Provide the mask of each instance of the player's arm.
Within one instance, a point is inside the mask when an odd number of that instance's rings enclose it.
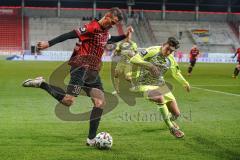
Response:
[[[71,31],[67,33],[61,35],[49,41],[48,40],[49,46],[50,47],[54,45],[64,41],[70,39],[78,38],[77,34],[74,30],[72,31]]]
[[[70,31],[70,32],[63,34],[49,41],[39,41],[37,44],[37,48],[38,50],[42,50],[52,46],[59,43],[69,39],[73,39],[78,37],[76,32],[74,31]]]
[[[235,58],[237,54],[237,51],[234,55],[234,56],[231,57],[234,58]]]
[[[172,57],[172,64],[170,69],[171,69],[172,74],[173,78],[177,80],[180,84],[184,86],[189,93],[190,90],[190,85],[186,80],[181,73],[181,72],[177,63],[174,59],[174,57]]]
[[[61,35],[49,41],[41,41],[37,43],[37,49],[42,50],[64,41],[70,39],[78,38],[80,40],[78,41],[83,41],[87,39],[89,39],[89,35],[93,34],[95,29],[91,24],[85,24],[84,26],[79,28],[75,29],[74,30],[67,33]]]
[[[193,56],[192,51],[193,53],[193,49],[191,49],[189,53],[189,58],[192,58]]]
[[[198,49],[198,53],[196,57],[197,58],[199,58],[201,55],[200,49],[199,51]]]
[[[145,61],[143,57],[139,54],[137,54],[130,59],[130,63],[132,63],[142,67],[149,68],[151,67],[152,63]]]
[[[121,35],[119,36],[111,36],[109,40],[106,42],[109,44],[115,43],[121,41],[126,38],[126,35]]]
[[[137,53],[137,49],[138,47],[136,43],[134,41],[133,43],[133,47],[132,47],[134,52]]]
[[[151,72],[153,76],[157,76],[160,75],[160,71],[159,71],[158,67],[147,61],[145,59],[150,57],[154,55],[153,51],[152,53],[150,52],[149,54],[148,49],[147,49],[145,50],[144,50],[140,52],[135,55],[130,59],[130,63],[134,64],[138,66],[143,67],[147,69]]]
[[[135,31],[133,29],[130,25],[127,29],[126,33],[122,35],[118,36],[111,36],[107,42],[108,43],[115,43],[120,41],[126,38],[133,32]]]

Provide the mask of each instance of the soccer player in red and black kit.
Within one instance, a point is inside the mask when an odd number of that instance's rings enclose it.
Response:
[[[236,78],[237,78],[238,75],[240,70],[240,48],[238,48],[235,54],[232,58],[235,58],[237,55],[237,60],[238,64],[236,66],[234,70],[233,76],[231,77]]]
[[[90,123],[89,132],[87,140],[87,145],[91,146],[95,146],[95,138],[105,103],[105,99],[102,84],[99,75],[101,64],[101,60],[104,50],[105,45],[108,43],[113,43],[118,42],[128,37],[128,35],[134,30],[131,26],[127,28],[127,32],[123,35],[117,36],[110,36],[109,29],[114,25],[118,23],[122,20],[122,11],[116,7],[111,9],[105,14],[103,18],[99,20],[95,19],[82,27],[61,35],[49,41],[42,41],[38,42],[37,47],[40,51],[68,39],[78,38],[79,42],[74,49],[73,53],[69,61],[69,65],[71,66],[70,75],[70,81],[66,93],[63,89],[59,92],[60,89],[54,89],[55,87],[45,82],[44,77],[38,77],[34,79],[29,79],[23,82],[23,87],[33,87],[40,88],[45,90],[56,99],[61,103],[67,106],[71,106],[82,88],[86,93],[86,94],[92,98],[93,106],[90,117]]]
[[[189,55],[190,61],[190,66],[188,68],[188,76],[191,76],[191,71],[192,73],[193,67],[194,67],[198,57],[200,53],[200,52],[196,45],[194,45],[190,51],[190,57]]]

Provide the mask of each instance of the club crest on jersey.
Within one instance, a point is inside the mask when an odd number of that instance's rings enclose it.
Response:
[[[86,32],[86,28],[85,27],[81,27],[80,29],[81,33],[85,33]]]
[[[148,52],[146,50],[142,50],[140,53],[140,55],[145,56]]]

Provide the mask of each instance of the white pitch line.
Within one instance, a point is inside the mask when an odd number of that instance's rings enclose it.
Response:
[[[191,85],[194,86],[201,86],[199,87],[203,86],[216,87],[240,87],[240,85]]]
[[[240,97],[240,94],[236,94],[225,92],[214,90],[207,89],[198,87],[191,87],[193,88],[206,91],[211,92],[223,94],[232,96],[236,96]]]

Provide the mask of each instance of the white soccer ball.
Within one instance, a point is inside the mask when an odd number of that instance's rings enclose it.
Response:
[[[101,132],[100,134],[99,132],[95,138],[96,142],[96,147],[99,149],[110,149],[112,147],[113,141],[112,137],[109,133],[105,132]]]

